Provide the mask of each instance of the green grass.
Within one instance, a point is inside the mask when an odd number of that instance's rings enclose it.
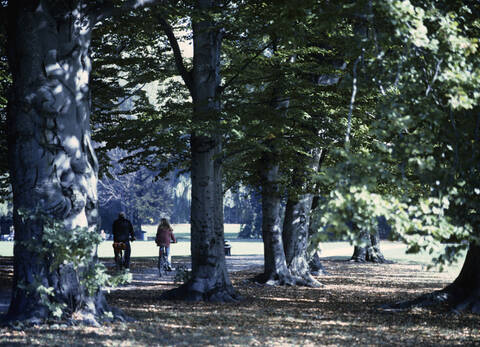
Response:
[[[399,242],[382,241],[381,246],[382,251],[386,258],[397,263],[406,264],[417,264],[425,266],[431,265],[433,256],[425,252],[414,254],[405,254],[406,246]],[[322,258],[348,260],[353,253],[353,246],[346,242],[325,242],[320,245]],[[232,255],[263,255],[263,244],[261,240],[243,240],[232,238],[230,240],[232,246],[231,251]],[[158,248],[153,241],[136,241],[132,243],[132,257],[154,257],[158,255]],[[179,242],[171,245],[172,256],[190,256],[190,243],[189,239],[179,237]],[[104,241],[99,246],[98,255],[103,258],[113,257],[112,241]],[[0,256],[13,256],[13,242],[4,241],[0,243]],[[464,256],[462,256],[459,262],[445,267],[446,272],[458,272],[463,262]]]
[[[177,239],[185,241],[186,240],[190,240],[190,224],[172,224],[174,234]],[[240,231],[240,224],[225,224],[224,229],[225,239],[233,241],[237,238]],[[142,230],[146,232],[145,237],[146,239],[149,238],[153,240],[155,236],[158,225],[142,225]]]
[[[405,254],[406,246],[399,242],[382,241],[381,245],[381,249],[387,259],[398,263],[407,264],[419,264],[425,266],[431,265],[433,256],[425,252],[414,254]],[[240,228],[240,224],[225,224],[225,239],[229,240],[232,246],[231,251],[232,255],[263,255],[263,244],[261,240],[241,239],[237,238]],[[150,241],[136,241],[132,243],[132,257],[154,257],[158,255],[158,249],[153,240],[156,231],[157,225],[143,225],[141,228],[147,232],[146,236],[150,238]],[[348,260],[353,253],[353,246],[346,242],[325,242],[320,244],[321,253],[321,257],[328,259],[339,259]],[[173,256],[188,256],[191,254],[190,249],[190,224],[173,224],[174,232],[179,243],[172,244],[171,251]],[[99,246],[98,255],[103,258],[113,257],[112,241],[104,241]],[[13,256],[13,242],[4,241],[0,243],[0,256]],[[458,272],[463,262],[464,255],[458,263],[447,266],[444,269],[449,272]]]

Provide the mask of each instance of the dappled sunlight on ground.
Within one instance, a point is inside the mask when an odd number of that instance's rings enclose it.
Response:
[[[270,346],[299,345],[305,346],[370,345],[474,345],[480,343],[480,317],[469,314],[452,315],[440,307],[435,310],[419,309],[397,313],[377,311],[379,305],[400,300],[410,299],[424,293],[441,288],[451,281],[456,275],[424,270],[421,265],[407,264],[356,264],[351,262],[334,260],[324,260],[324,264],[330,275],[317,277],[324,287],[318,288],[292,287],[276,287],[254,283],[249,280],[262,271],[262,266],[255,264],[231,275],[234,286],[245,299],[241,302],[224,304],[159,301],[159,296],[163,291],[174,287],[173,275],[168,278],[154,279],[155,258],[135,259],[132,269],[136,285],[126,285],[107,294],[110,303],[121,308],[137,321],[130,323],[108,324],[99,328],[71,327],[59,325],[29,328],[24,331],[0,328],[0,344],[57,344],[61,341],[74,341],[81,345],[130,346],[178,346],[231,345]],[[174,258],[174,263],[186,262],[187,258]]]

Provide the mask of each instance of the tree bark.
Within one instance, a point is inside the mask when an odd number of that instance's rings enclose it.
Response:
[[[279,185],[279,168],[276,150],[271,151],[263,154],[262,161],[262,225],[262,233],[264,245],[264,273],[257,278],[260,282],[272,285],[293,285],[295,282],[288,269],[284,251],[280,216],[281,200]]]
[[[314,276],[323,275],[328,275],[328,273],[325,269],[321,261],[320,256],[321,251],[317,244],[310,243],[307,249],[307,254],[311,255],[308,261],[310,273]],[[314,222],[312,224],[311,214],[308,226],[308,237],[310,238],[318,232],[317,227]],[[327,152],[327,148],[322,148],[320,151],[320,155],[317,169],[319,172],[325,159]],[[310,208],[311,213],[317,208],[321,197],[317,193],[312,196],[311,210]],[[318,187],[315,188],[318,189]]]
[[[381,310],[392,311],[406,310],[412,308],[419,307],[440,306],[444,305],[454,312],[471,312],[476,314],[480,314],[480,245],[471,244],[464,262],[462,269],[456,279],[444,289],[423,295],[413,300],[381,306]]]
[[[382,253],[380,249],[380,238],[378,230],[375,234],[371,234],[367,232],[362,233],[362,240],[364,245],[354,247],[354,252],[352,256],[351,261],[363,263],[365,262],[382,263],[390,263],[386,259]]]
[[[192,277],[187,283],[162,295],[163,299],[180,299],[192,301],[213,301],[218,302],[235,301],[239,298],[230,282],[226,266],[224,250],[222,173],[220,161],[215,158],[221,149],[221,143],[220,136],[209,131],[199,130],[191,135],[191,163],[192,191],[191,216],[191,235]],[[214,10],[217,1],[207,0],[197,0],[196,7],[205,18],[193,21],[193,40],[194,48],[192,90],[194,124],[201,125],[215,124],[219,119],[220,111],[220,105],[218,92],[220,83],[220,55],[222,34],[213,19],[208,19],[208,12]]]
[[[301,193],[306,191],[308,173],[304,170],[295,170],[289,195],[286,206],[282,235],[287,265],[291,274],[295,279],[298,284],[317,287],[321,284],[311,275],[307,257],[307,250],[308,244],[310,219],[313,197],[313,193]],[[308,168],[316,172],[319,166],[321,151],[317,149],[313,151]]]
[[[309,264],[308,262],[310,272],[313,276],[326,275],[330,274],[325,270],[325,269],[320,258],[320,251],[318,250],[313,253],[313,254],[309,260]]]
[[[260,172],[261,182],[262,210],[262,234],[264,246],[264,273],[257,277],[257,281],[273,285],[291,285],[295,284],[295,280],[291,275],[287,266],[282,237],[282,230],[280,214],[281,210],[280,175],[279,159],[280,153],[275,139],[270,139],[266,144],[269,150],[264,152],[262,156]],[[287,112],[289,104],[289,100],[281,99],[276,95],[272,102],[272,106],[281,118]],[[275,90],[273,94],[279,94]]]
[[[89,77],[91,66],[89,55],[90,35],[94,23],[86,13],[86,8],[82,1],[70,1],[68,6],[47,0],[36,1],[9,1],[8,50],[13,83],[8,106],[8,143],[10,175],[13,193],[15,236],[14,257],[14,282],[12,298],[6,319],[39,323],[49,318],[51,313],[44,301],[40,302],[39,293],[30,288],[37,288],[39,284],[53,289],[53,296],[49,297],[50,303],[66,304],[63,318],[71,318],[93,324],[102,315],[110,310],[100,289],[92,297],[79,281],[79,274],[68,264],[51,270],[48,254],[40,250],[45,221],[44,216],[61,221],[65,229],[73,232],[80,227],[94,233],[98,220],[96,184],[98,165],[90,138],[90,104]],[[96,261],[93,253],[90,262]]]

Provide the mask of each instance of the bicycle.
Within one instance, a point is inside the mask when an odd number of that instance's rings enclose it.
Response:
[[[159,253],[158,264],[159,276],[162,277],[162,276],[167,274],[168,271],[171,271],[171,268],[168,262],[168,258],[166,250],[166,246],[161,245],[163,246],[159,246]]]
[[[124,252],[127,248],[127,246],[125,242],[115,242],[111,245],[114,249],[114,253],[116,268],[118,270],[122,270],[125,266],[125,257],[124,259],[125,252]]]

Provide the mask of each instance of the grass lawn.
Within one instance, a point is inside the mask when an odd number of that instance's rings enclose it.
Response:
[[[419,264],[426,266],[431,264],[432,255],[425,252],[417,254],[405,254],[406,246],[400,242],[382,241],[381,246],[382,251],[387,259],[396,262],[406,264]],[[321,257],[327,259],[346,260],[350,258],[353,253],[353,246],[346,242],[326,242],[320,244],[321,252]],[[263,255],[263,242],[260,240],[247,240],[230,238],[231,247],[231,255]],[[158,256],[158,248],[153,241],[136,241],[132,243],[132,257],[153,257]],[[190,256],[190,242],[189,238],[179,238],[179,242],[171,245],[171,250],[172,256]],[[104,241],[99,245],[98,254],[100,258],[113,258],[112,241]],[[5,256],[9,257],[13,256],[13,242],[3,240],[0,244],[0,256]],[[458,273],[463,262],[463,257],[460,262],[445,267],[445,271],[453,273]]]
[[[172,228],[174,229],[174,234],[176,238],[180,241],[184,240],[190,240],[190,224],[172,224]],[[232,240],[237,239],[238,234],[240,231],[240,224],[225,224],[224,229],[225,239]],[[157,226],[159,225],[142,225],[142,230],[146,232],[145,237],[146,238],[154,239],[156,234]]]

